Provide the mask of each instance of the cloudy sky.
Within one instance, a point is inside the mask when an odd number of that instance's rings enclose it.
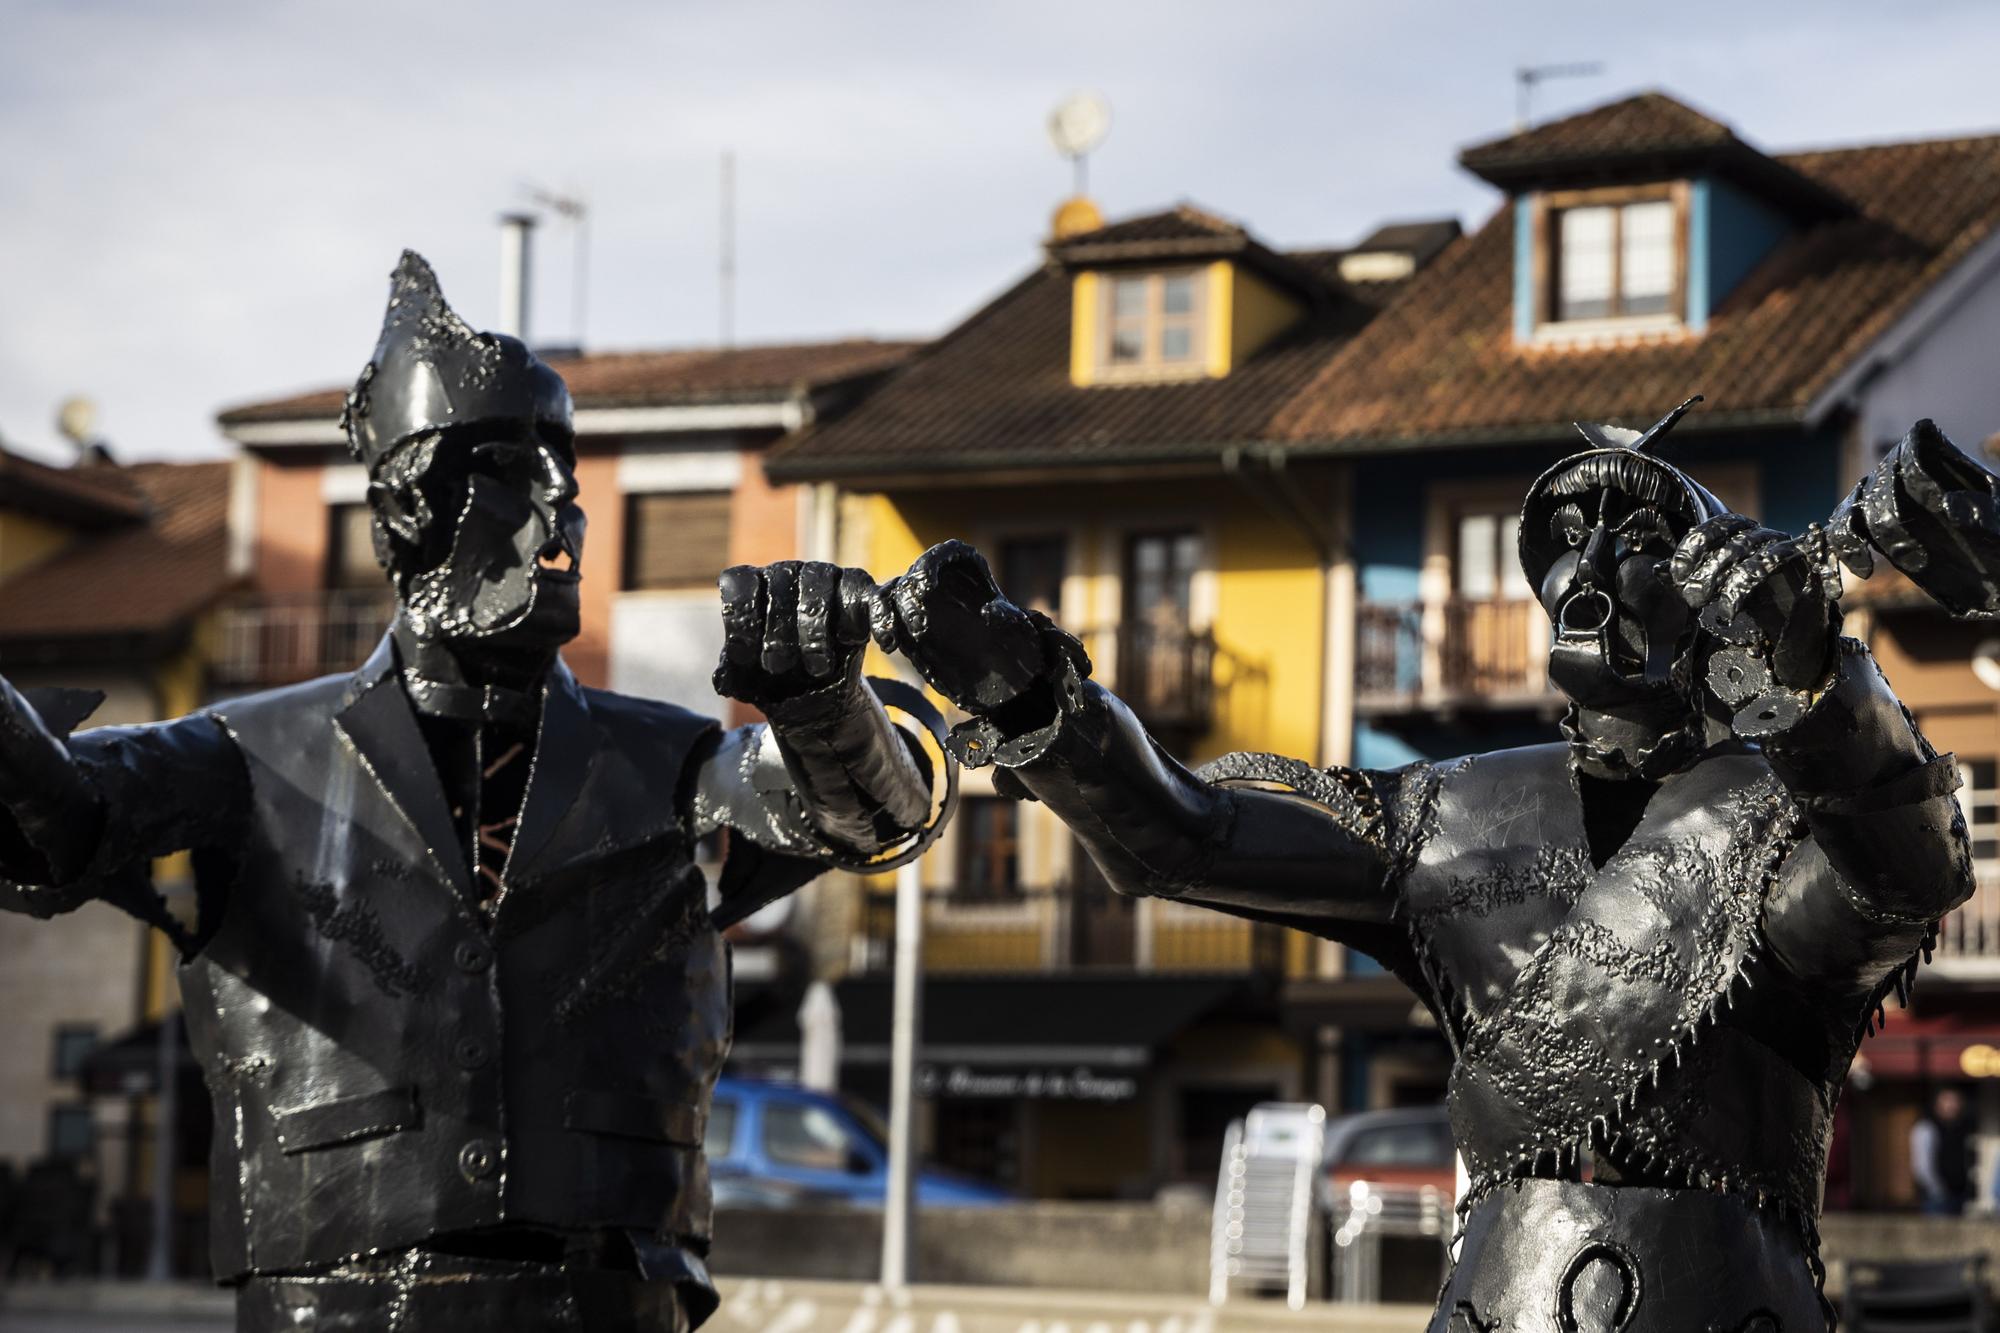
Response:
[[[1502,3],[1468,0],[1028,0],[975,4],[873,0],[639,0],[214,3],[172,0],[8,0],[0,60],[0,439],[43,457],[63,457],[52,415],[66,395],[94,398],[104,432],[127,458],[220,452],[211,416],[226,404],[349,380],[371,348],[391,265],[404,245],[427,253],[461,311],[482,327],[497,317],[498,212],[519,206],[530,181],[588,198],[592,230],[586,343],[599,348],[705,344],[717,335],[718,161],[727,148],[737,159],[740,341],[939,332],[1025,268],[1070,177],[1044,133],[1048,110],[1073,89],[1101,90],[1116,123],[1091,165],[1093,193],[1113,216],[1189,199],[1241,220],[1276,245],[1350,242],[1381,220],[1449,213],[1475,224],[1497,197],[1453,166],[1455,149],[1510,127],[1516,65],[1598,59],[1605,73],[1543,88],[1537,118],[1648,87],[1668,88],[1764,147],[1784,148],[2000,129],[2000,7],[1989,3]],[[571,341],[570,239],[557,225],[541,233],[535,337]]]

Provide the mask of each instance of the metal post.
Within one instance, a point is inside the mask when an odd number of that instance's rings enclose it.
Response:
[[[893,1292],[908,1286],[914,1226],[914,1073],[921,1026],[921,966],[923,915],[921,861],[903,865],[896,874],[896,948],[894,974],[889,1159],[887,1196],[885,1200],[881,1286]]]
[[[151,1281],[166,1281],[171,1278],[177,1133],[178,1037],[180,1014],[178,1010],[167,1013],[160,1022],[157,1052],[159,1087],[156,1099],[151,1211],[151,1233],[146,1278]]]

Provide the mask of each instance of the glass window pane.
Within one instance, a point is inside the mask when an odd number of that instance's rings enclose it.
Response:
[[[1559,250],[1558,268],[1559,282],[1557,318],[1562,320],[1601,318],[1611,313],[1614,212],[1606,206],[1567,209],[1558,214]]]
[[[1112,289],[1113,314],[1117,317],[1144,317],[1146,306],[1146,279],[1142,277],[1121,277],[1113,280]]]
[[[763,1120],[765,1154],[775,1163],[812,1170],[846,1171],[855,1160],[847,1133],[837,1118],[821,1106],[773,1101],[766,1104]]]
[[[1461,597],[1474,600],[1489,600],[1494,597],[1498,586],[1498,572],[1495,559],[1497,535],[1496,517],[1490,514],[1463,515],[1459,520],[1456,567],[1458,592]]]
[[[733,1099],[717,1097],[712,1102],[704,1137],[703,1152],[712,1161],[731,1156],[737,1120],[737,1104]]]
[[[1001,586],[1008,599],[1021,608],[1037,610],[1052,617],[1060,617],[1062,588],[1067,564],[1067,540],[1061,536],[1004,540],[1000,547]]]
[[[1500,518],[1499,546],[1496,556],[1501,572],[1501,596],[1508,598],[1526,598],[1533,595],[1525,573],[1518,558],[1520,519],[1519,513],[1508,513]]]
[[[1162,308],[1165,315],[1182,315],[1192,313],[1194,306],[1194,277],[1188,274],[1179,274],[1163,279]]]
[[[1161,345],[1161,360],[1168,362],[1181,362],[1191,358],[1193,349],[1192,330],[1185,324],[1168,326],[1162,330]]]
[[[1143,325],[1135,323],[1115,325],[1112,331],[1109,352],[1111,361],[1116,364],[1135,363],[1143,359]]]
[[[1674,265],[1674,211],[1672,203],[1663,200],[1627,205],[1623,211],[1621,246],[1622,313],[1634,315],[1667,313],[1672,292]]]

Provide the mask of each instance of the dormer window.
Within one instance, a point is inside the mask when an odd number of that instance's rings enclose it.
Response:
[[[1184,269],[1172,271],[1106,275],[1103,331],[1098,368],[1105,378],[1194,375],[1202,373],[1205,347],[1202,270]]]
[[[1561,338],[1678,327],[1684,318],[1685,233],[1679,190],[1666,185],[1634,189],[1551,192],[1541,197],[1536,252],[1538,263],[1536,336]]]

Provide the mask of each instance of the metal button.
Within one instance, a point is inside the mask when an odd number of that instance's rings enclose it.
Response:
[[[455,1044],[453,1051],[453,1057],[458,1066],[466,1070],[476,1070],[486,1065],[490,1057],[490,1052],[487,1044],[477,1037],[467,1036],[459,1039]]]
[[[482,972],[491,966],[493,959],[492,951],[484,945],[474,941],[468,940],[459,943],[454,950],[454,961],[461,970],[470,973]]]
[[[470,1182],[476,1183],[492,1178],[499,1166],[499,1152],[489,1140],[476,1139],[465,1143],[458,1155],[458,1166],[463,1176]]]

